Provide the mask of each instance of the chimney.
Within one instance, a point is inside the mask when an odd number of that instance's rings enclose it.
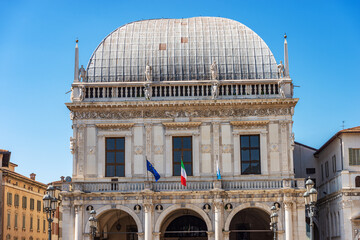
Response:
[[[35,180],[36,174],[35,173],[31,173],[30,176],[31,179],[34,180]]]
[[[60,177],[62,183],[63,182],[66,181],[64,179],[66,178],[63,176]]]

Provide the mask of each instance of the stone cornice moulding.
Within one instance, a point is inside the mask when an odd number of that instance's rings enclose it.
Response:
[[[132,128],[135,124],[136,123],[107,123],[105,124],[96,124],[94,125],[98,128],[105,129],[128,129]]]
[[[249,126],[263,126],[267,125],[270,121],[266,120],[267,121],[231,121],[230,124],[236,127]]]
[[[168,108],[169,107],[208,107],[212,106],[216,107],[229,106],[260,106],[264,105],[283,106],[287,106],[294,107],[297,103],[299,99],[297,98],[288,98],[284,99],[245,99],[223,100],[191,100],[157,101],[135,101],[113,102],[89,102],[67,103],[65,104],[70,111],[77,111],[84,108],[88,109],[111,108],[117,108],[122,109],[126,108],[137,109],[148,109],[149,107],[153,107],[157,108],[162,107]]]
[[[163,122],[162,124],[167,128],[171,129],[178,128],[195,128],[200,126],[201,124],[201,122]]]

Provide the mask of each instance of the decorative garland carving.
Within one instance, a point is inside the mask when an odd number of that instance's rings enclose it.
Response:
[[[288,107],[284,108],[272,108],[250,109],[229,109],[225,108],[221,109],[220,108],[214,109],[204,108],[200,109],[188,110],[172,110],[164,109],[134,110],[128,109],[122,110],[104,111],[96,110],[82,111],[78,111],[74,112],[74,120],[83,119],[121,119],[144,118],[167,118],[190,117],[235,117],[256,116],[261,117],[265,116],[290,115],[292,110]]]
[[[143,146],[134,146],[134,153],[137,155],[142,155],[143,153]]]
[[[222,153],[232,153],[232,144],[223,144],[222,147]]]
[[[157,145],[155,146],[154,147],[154,154],[163,154],[163,145]]]
[[[201,153],[210,153],[211,151],[211,144],[205,144],[201,145]]]
[[[242,126],[240,127],[247,126],[263,126],[268,124],[270,122],[268,121],[231,121],[230,124],[234,126]]]

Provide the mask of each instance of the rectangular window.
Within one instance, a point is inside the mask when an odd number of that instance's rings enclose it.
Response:
[[[244,135],[240,137],[241,159],[241,173],[244,174],[261,174],[260,161],[260,136],[258,135]]]
[[[14,226],[16,230],[18,227],[18,214],[16,213],[14,218],[15,222],[14,220]]]
[[[316,172],[315,168],[306,168],[306,174],[315,174]]]
[[[125,175],[125,138],[106,138],[106,157],[105,155],[106,161],[106,177],[124,177]]]
[[[323,164],[321,164],[321,170],[322,182],[324,179],[324,173]]]
[[[37,211],[39,211],[40,213],[41,209],[41,201],[39,200],[37,200]]]
[[[325,171],[326,177],[329,177],[329,165],[327,160],[325,163]]]
[[[336,157],[334,154],[332,158],[332,165],[334,174],[336,171]]]
[[[349,148],[349,165],[360,165],[360,148]]]
[[[44,218],[43,223],[43,232],[47,231],[46,230],[46,220]]]
[[[187,176],[191,176],[193,175],[192,168],[192,138],[191,136],[187,136],[185,137],[173,137],[173,176],[181,176],[181,160],[183,160],[184,165]]]
[[[38,217],[37,222],[37,230],[39,233],[40,229],[40,219]]]
[[[7,203],[10,207],[12,204],[12,193],[9,193],[8,191],[7,196]]]
[[[7,213],[7,227],[10,228],[11,226],[11,214],[9,213]]]
[[[27,207],[27,197],[23,196],[22,199],[22,208],[26,209]]]
[[[23,215],[22,226],[23,229],[25,229],[26,225],[25,226],[26,222],[26,217],[27,216]]]
[[[34,199],[31,198],[30,201],[30,210],[34,210]]]
[[[33,216],[31,216],[30,219],[30,231],[34,230],[33,229]]]
[[[14,206],[17,207],[19,206],[19,196],[20,195],[16,194],[14,196]]]

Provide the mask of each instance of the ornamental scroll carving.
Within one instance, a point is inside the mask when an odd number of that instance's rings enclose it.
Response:
[[[277,108],[255,109],[218,109],[214,110],[206,108],[201,109],[187,110],[164,110],[160,109],[146,110],[135,110],[127,109],[123,110],[103,111],[84,111],[74,112],[74,119],[120,119],[143,118],[167,118],[190,117],[235,117],[256,116],[263,117],[261,116],[284,115],[290,115],[291,111],[290,107],[286,108]]]

